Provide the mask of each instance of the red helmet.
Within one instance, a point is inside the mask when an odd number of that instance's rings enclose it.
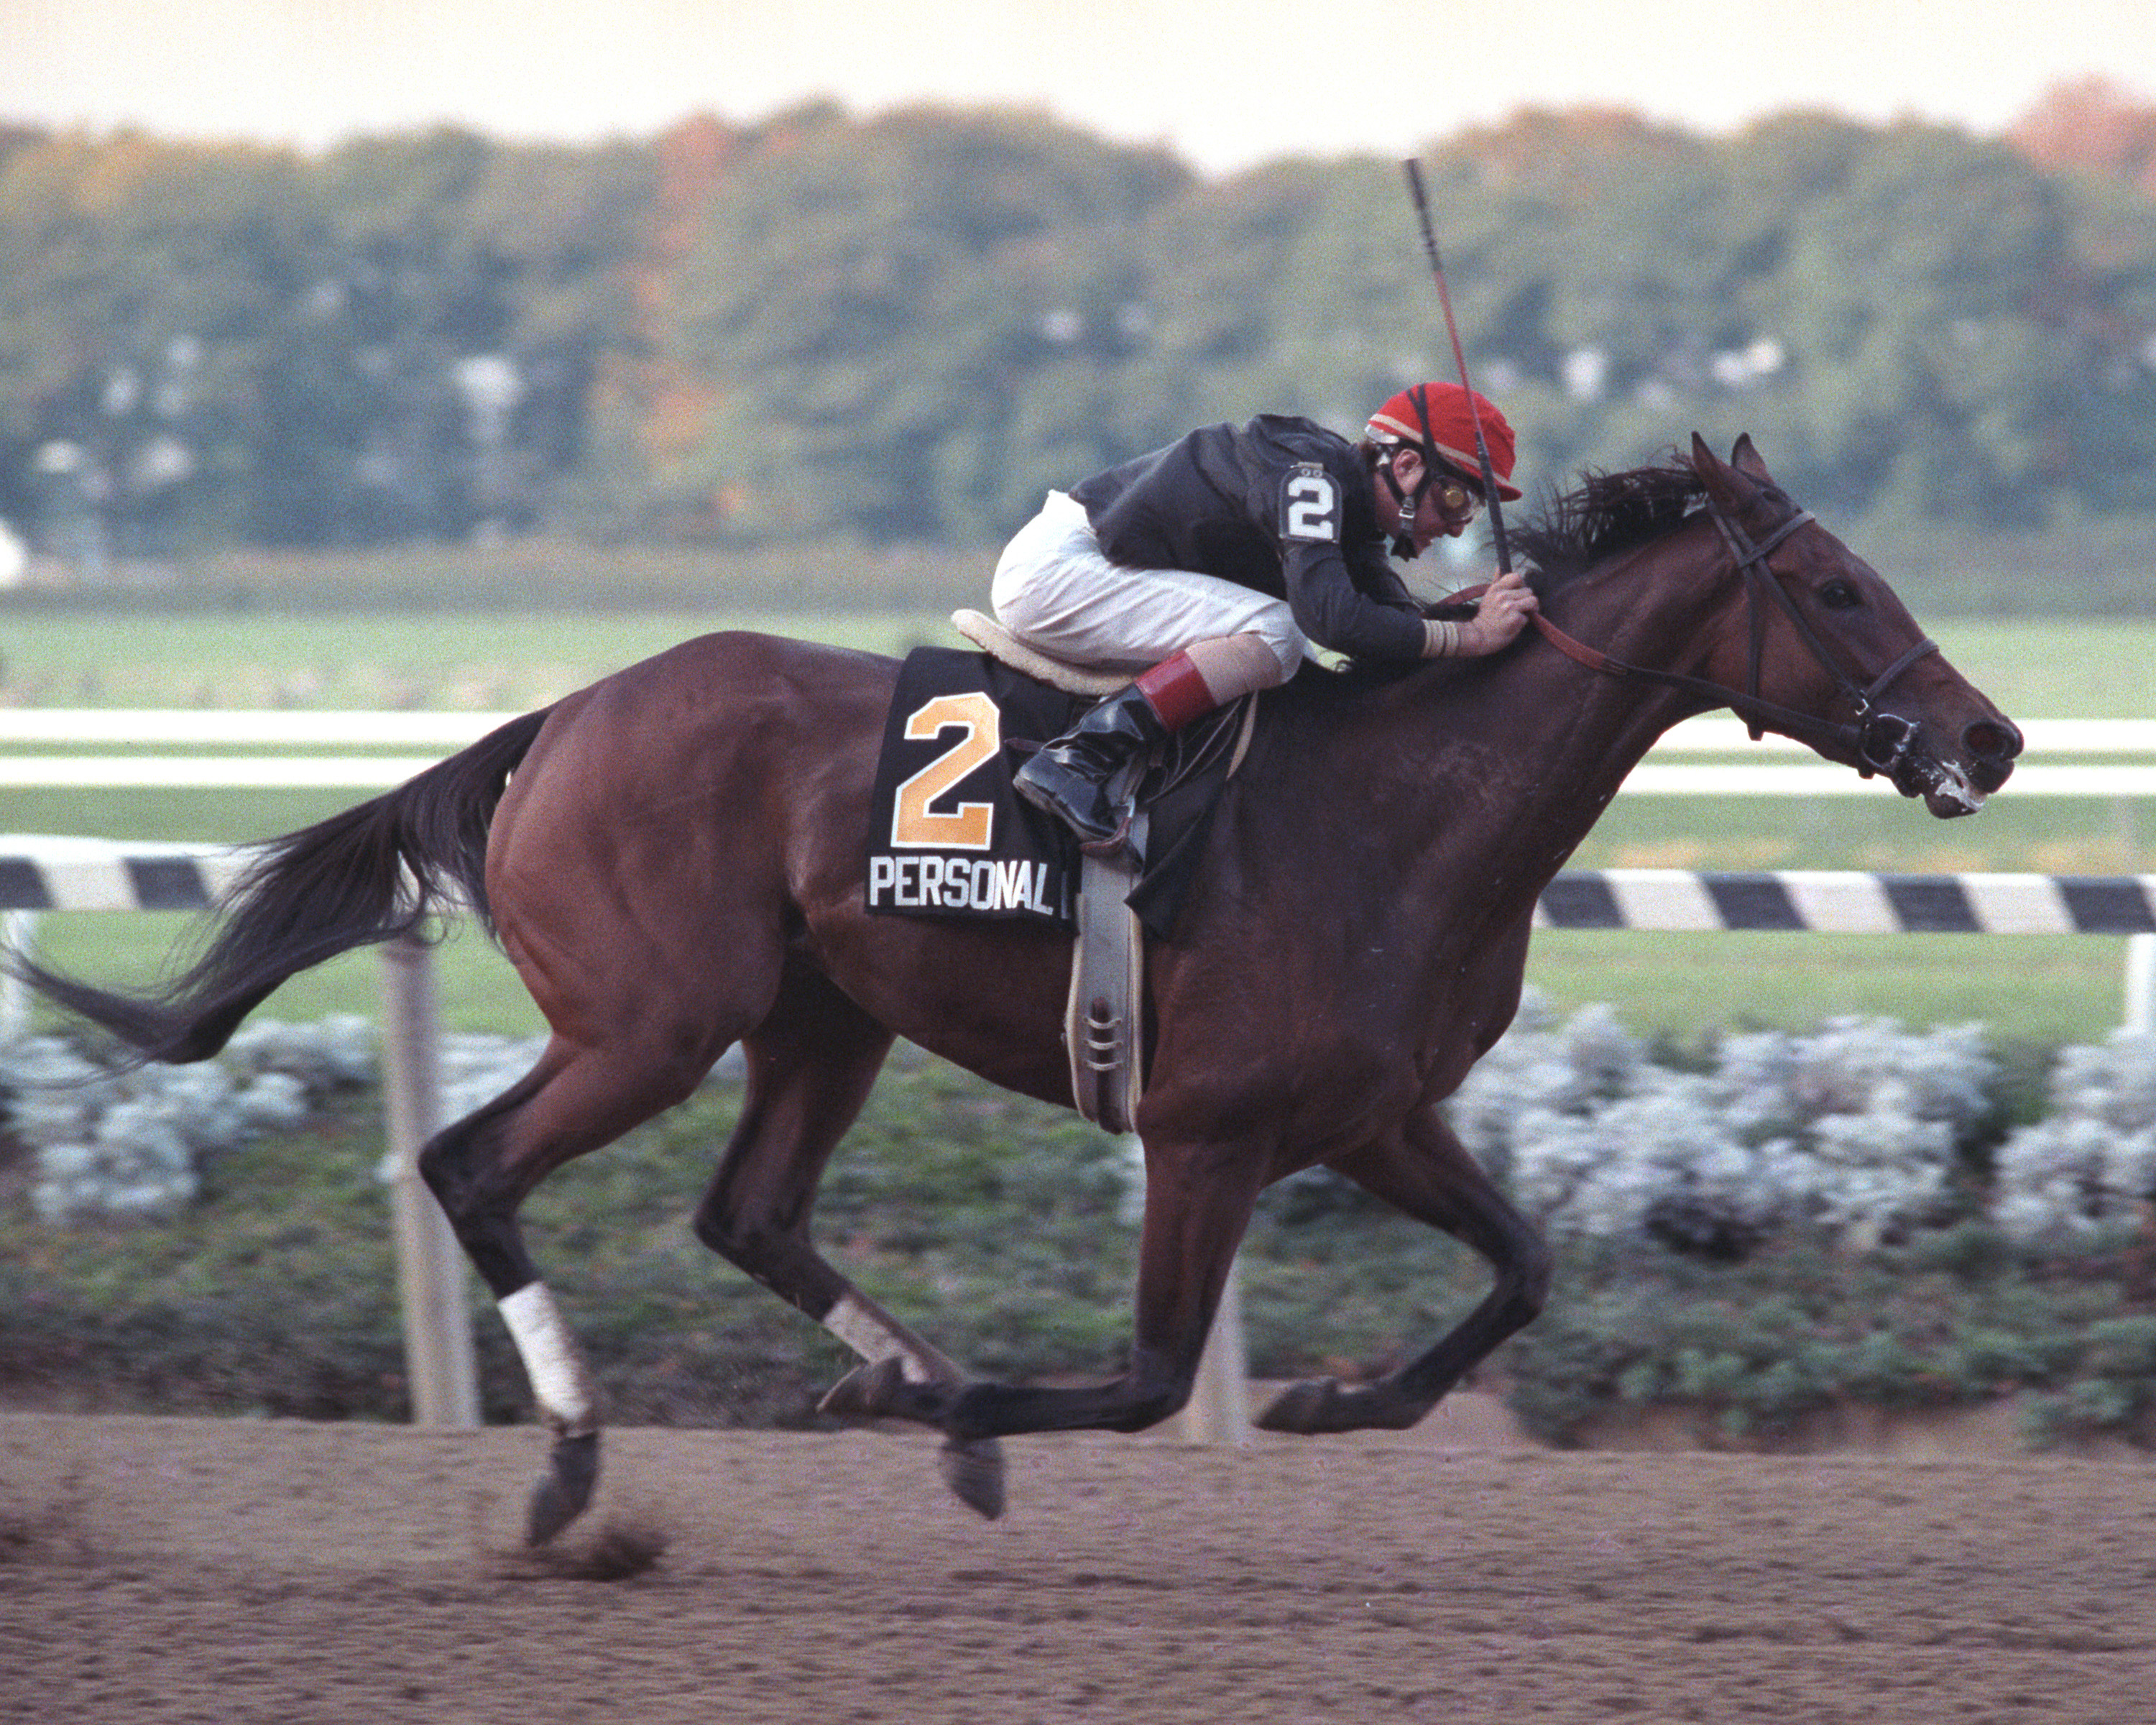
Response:
[[[1432,382],[1408,387],[1387,400],[1368,419],[1365,434],[1376,443],[1410,444],[1425,448],[1453,467],[1479,480],[1481,465],[1476,451],[1476,427],[1478,416],[1500,499],[1512,501],[1523,494],[1509,482],[1515,462],[1515,434],[1501,412],[1479,393],[1471,393],[1455,383]]]

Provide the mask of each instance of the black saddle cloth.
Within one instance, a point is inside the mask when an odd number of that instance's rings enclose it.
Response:
[[[1092,702],[1027,676],[981,652],[921,647],[905,660],[887,716],[871,804],[866,906],[871,912],[936,917],[1046,920],[1072,926],[1080,859],[1075,834],[1016,794],[1011,776],[1030,752],[1067,729]],[[1141,779],[1137,797],[1148,813],[1149,834],[1138,882],[1128,901],[1151,936],[1168,940],[1199,862],[1245,714],[1239,701],[1171,735]]]

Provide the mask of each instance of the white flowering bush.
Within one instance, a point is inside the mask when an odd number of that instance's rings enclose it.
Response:
[[[1998,1070],[1979,1025],[1910,1031],[1890,1018],[1835,1018],[1814,1031],[1732,1034],[1686,1067],[1663,1064],[1604,1006],[1587,1006],[1563,1021],[1530,989],[1515,1023],[1446,1106],[1455,1130],[1528,1214],[1554,1233],[1617,1240],[1645,1237],[1732,1257],[1779,1230],[1820,1227],[1861,1248],[1900,1236],[1968,1203],[1961,1158],[1994,1112]],[[343,1015],[307,1025],[266,1020],[243,1026],[217,1060],[181,1067],[105,1070],[58,1037],[33,1037],[0,1048],[0,1108],[8,1131],[33,1155],[30,1199],[46,1222],[167,1217],[195,1199],[207,1162],[224,1148],[303,1124],[333,1092],[379,1082],[379,1037],[368,1019]],[[2156,1186],[2156,1037],[2122,1033],[2103,1046],[2062,1050],[2052,1075],[2048,1117],[2012,1132],[1997,1154],[1991,1219],[2025,1245],[2066,1245],[2138,1220]],[[544,1036],[445,1035],[439,1051],[442,1119],[459,1119],[509,1087],[536,1061]],[[712,1075],[732,1079],[742,1070],[737,1050]]]
[[[2050,1112],[2042,1121],[2010,1133],[1998,1156],[1994,1216],[2003,1231],[2028,1245],[2059,1245],[2137,1222],[2156,1188],[2156,1035],[2121,1031],[2101,1047],[2076,1046],[2063,1050],[2051,1075]]]
[[[278,1074],[293,1080],[311,1094],[370,1086],[377,1081],[379,1069],[378,1037],[372,1021],[356,1014],[336,1014],[311,1024],[295,1024],[272,1019],[244,1022],[230,1039],[216,1062],[239,1075]]]
[[[379,1038],[372,1020],[346,1014],[308,1024],[264,1020],[244,1024],[216,1059],[182,1066],[151,1065],[119,1071],[98,1066],[60,1038],[40,1035],[0,1047],[0,1108],[8,1131],[35,1156],[30,1198],[39,1218],[55,1225],[97,1219],[151,1219],[171,1215],[194,1200],[208,1158],[261,1134],[299,1127],[336,1091],[374,1086],[380,1079]],[[547,1038],[458,1034],[444,1036],[439,1053],[442,1119],[454,1122],[498,1095],[532,1067]],[[733,1076],[742,1070],[737,1053],[713,1070],[715,1077]]]
[[[182,1066],[151,1066],[115,1071],[97,1066],[57,1037],[33,1037],[0,1050],[0,1089],[7,1096],[8,1126],[36,1156],[30,1198],[41,1219],[61,1224],[93,1218],[148,1219],[168,1215],[193,1200],[205,1161],[219,1150],[264,1132],[289,1129],[303,1122],[328,1091],[373,1081],[373,1029],[365,1019],[345,1016],[302,1027],[269,1021],[242,1029],[218,1060]]]
[[[543,1034],[518,1038],[495,1034],[470,1034],[444,1037],[438,1057],[440,1088],[440,1118],[444,1123],[459,1120],[501,1093],[532,1069],[549,1040]]]
[[[1540,1107],[1521,1115],[1511,1157],[1512,1195],[1528,1212],[1557,1230],[1609,1236],[1645,1232],[1652,1218],[1682,1209],[1695,1227],[1719,1222],[1739,1235],[1754,1234],[1774,1219],[1774,1210],[1746,1149],[1717,1117],[1704,1085],[1671,1074],[1667,1083],[1650,1084],[1586,1111],[1569,1113]]]
[[[1453,1125],[1470,1147],[1506,1181],[1522,1207],[1554,1231],[1613,1239],[1655,1233],[1677,1243],[1734,1251],[1771,1230],[1802,1222],[1826,1226],[1862,1245],[1900,1232],[1944,1210],[1960,1147],[1988,1111],[1996,1070],[1979,1025],[1911,1033],[1891,1019],[1836,1018],[1815,1033],[1756,1032],[1724,1038],[1703,1074],[1656,1065],[1605,1006],[1588,1006],[1561,1025],[1532,990],[1513,1028],[1479,1064],[1449,1106]]]

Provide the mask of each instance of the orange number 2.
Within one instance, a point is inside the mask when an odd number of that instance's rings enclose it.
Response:
[[[932,848],[984,851],[990,849],[993,808],[988,802],[963,802],[949,813],[933,810],[930,805],[1000,750],[999,716],[993,701],[983,692],[939,696],[920,706],[906,721],[904,734],[908,740],[926,741],[954,728],[963,733],[955,744],[900,785],[896,793],[891,839],[894,848]]]

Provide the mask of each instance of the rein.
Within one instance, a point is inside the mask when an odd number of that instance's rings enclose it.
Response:
[[[1866,685],[1861,685],[1845,671],[1769,567],[1768,557],[1784,540],[1815,519],[1810,511],[1799,508],[1757,544],[1709,497],[1705,505],[1746,583],[1748,612],[1750,691],[1743,693],[1702,679],[1631,664],[1576,640],[1537,612],[1531,619],[1544,639],[1573,661],[1599,673],[1659,683],[1701,697],[1712,705],[1727,705],[1745,721],[1754,742],[1768,725],[1804,740],[1823,741],[1857,754],[1861,776],[1893,772],[1913,742],[1917,726],[1901,716],[1876,710],[1877,699],[1911,665],[1938,649],[1928,637],[1912,644]],[[1856,710],[1855,721],[1840,725],[1764,700],[1760,696],[1766,622],[1762,595],[1771,597],[1791,621],[1806,649]]]

